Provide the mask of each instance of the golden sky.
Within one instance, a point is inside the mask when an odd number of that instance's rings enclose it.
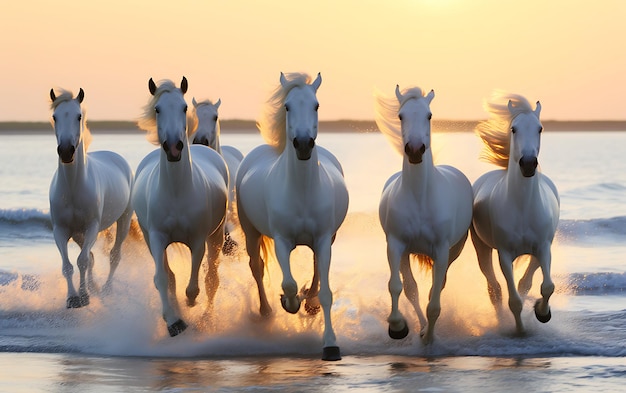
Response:
[[[440,119],[483,119],[482,101],[495,87],[525,95],[531,102],[542,101],[542,119],[571,120],[626,119],[626,48],[626,1],[618,0],[321,0],[312,2],[290,1],[110,0],[106,1],[20,0],[0,4],[0,121],[44,121],[50,118],[48,100],[50,87],[61,87],[77,92],[81,86],[85,91],[85,103],[91,120],[136,120],[148,98],[147,79],[172,79],[178,84],[184,74],[189,80],[188,98],[222,100],[220,114],[223,119],[256,119],[267,96],[278,82],[280,72],[322,72],[323,83],[318,92],[320,120],[349,119],[373,119],[373,90],[378,89],[392,95],[396,84],[434,89],[433,116]]]

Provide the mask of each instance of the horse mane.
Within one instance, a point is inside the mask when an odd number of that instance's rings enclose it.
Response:
[[[154,108],[161,95],[167,92],[171,92],[179,90],[171,80],[162,80],[157,83],[157,88],[154,95],[151,95],[149,101],[143,108],[143,113],[137,122],[138,127],[146,132],[146,139],[153,144],[157,145],[159,144],[156,117],[156,113]]]
[[[375,120],[378,127],[381,132],[400,155],[404,155],[404,146],[401,127],[401,122],[397,114],[404,103],[410,99],[419,98],[423,98],[424,94],[421,88],[417,87],[412,87],[404,89],[401,93],[402,95],[402,102],[399,102],[396,96],[387,96],[379,91],[375,92]]]
[[[187,116],[188,132],[190,136],[194,134],[197,130],[199,123],[196,112],[198,107],[208,105],[213,105],[215,104],[211,99],[207,99],[196,103],[190,115]]]
[[[82,114],[81,118],[81,122],[83,137],[83,143],[85,150],[87,150],[93,138],[91,133],[87,125],[86,116],[87,110],[80,104],[79,104]],[[55,100],[51,101],[50,108],[53,112],[61,103],[71,101],[75,99],[74,95],[71,91],[63,89],[54,89],[60,91],[60,95],[57,95]]]
[[[475,128],[475,132],[482,140],[484,144],[480,158],[487,162],[489,162],[504,168],[508,167],[510,147],[510,129],[512,121],[520,114],[525,113],[531,113],[533,110],[528,100],[521,95],[509,93],[501,90],[494,90],[490,99],[484,102],[483,108],[489,113],[489,119],[481,121]],[[509,100],[512,104],[511,112],[508,107]]]
[[[289,92],[295,87],[301,87],[310,84],[312,81],[310,76],[305,73],[288,73],[284,75],[287,82],[285,86],[281,84],[277,87],[266,102],[265,109],[257,123],[257,127],[266,143],[272,146],[276,149],[282,152],[285,146],[286,136],[286,112],[284,106],[285,100]]]

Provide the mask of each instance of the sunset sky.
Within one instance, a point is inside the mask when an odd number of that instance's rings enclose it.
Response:
[[[268,94],[278,83],[280,71],[322,73],[323,82],[318,92],[320,120],[354,119],[373,120],[373,93],[376,88],[391,95],[396,84],[434,89],[433,116],[439,119],[483,119],[482,101],[496,87],[525,95],[531,102],[542,101],[542,119],[563,120],[626,120],[626,22],[626,0],[584,0],[392,0],[250,1],[133,0],[83,1],[20,0],[1,3],[0,10],[0,40],[1,68],[0,121],[45,121],[49,119],[49,89],[56,86],[76,91],[81,87],[85,90],[85,102],[90,120],[136,120],[148,98],[148,79],[172,79],[178,84],[184,74],[189,80],[188,99],[222,98],[221,119],[256,119]]]

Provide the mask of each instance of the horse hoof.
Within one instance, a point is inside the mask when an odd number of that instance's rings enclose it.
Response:
[[[172,325],[168,326],[168,330],[170,337],[173,337],[185,331],[187,327],[187,324],[182,320],[180,319],[175,322]]]
[[[541,300],[538,299],[535,304],[534,309],[537,320],[543,323],[547,323],[551,318],[551,313],[550,309],[548,309],[548,313],[544,315],[539,314],[538,310]]]
[[[71,296],[67,298],[66,305],[67,308],[80,308],[89,305],[90,302],[89,295],[81,295],[79,296]]]
[[[403,339],[408,336],[409,330],[408,325],[405,324],[404,328],[402,330],[396,331],[392,330],[389,326],[388,333],[391,339]]]
[[[287,297],[283,295],[281,295],[281,304],[285,311],[290,312],[288,313],[294,314],[298,313],[299,310],[301,305],[301,303],[296,297],[297,305],[294,307],[289,307],[287,303]]]
[[[324,347],[323,350],[322,360],[327,361],[337,361],[341,360],[340,350],[338,346],[330,346],[328,347]]]

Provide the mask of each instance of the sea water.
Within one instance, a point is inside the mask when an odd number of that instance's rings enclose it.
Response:
[[[522,315],[529,334],[524,338],[514,337],[514,319],[507,313],[502,321],[497,321],[470,241],[450,269],[434,344],[425,348],[418,339],[419,323],[404,296],[399,303],[412,331],[406,339],[395,341],[386,336],[390,303],[384,234],[377,219],[378,202],[384,181],[401,167],[401,159],[379,133],[320,133],[317,142],[332,151],[342,163],[350,195],[350,210],[333,247],[330,282],[334,294],[333,324],[344,360],[334,363],[320,362],[323,315],[286,314],[279,305],[281,270],[274,264],[267,267],[267,290],[275,314],[268,321],[258,316],[258,296],[245,251],[221,259],[219,288],[213,313],[207,315],[202,291],[195,308],[182,307],[183,316],[190,326],[184,334],[170,339],[161,316],[161,304],[153,284],[154,264],[139,234],[132,235],[124,245],[122,262],[116,273],[112,295],[93,295],[87,308],[66,310],[67,287],[61,272],[60,258],[51,234],[47,189],[57,165],[55,138],[51,133],[0,134],[3,153],[0,159],[0,391],[224,391],[228,390],[281,391],[361,390],[372,391],[620,391],[626,374],[626,267],[624,239],[626,232],[626,151],[626,132],[543,132],[539,160],[542,172],[550,177],[561,191],[561,219],[553,248],[552,273],[557,289],[551,300],[553,319],[545,325],[535,320],[532,307],[542,275],[538,272]],[[472,181],[495,166],[478,161],[481,143],[472,132],[434,133],[432,146],[437,163],[454,165]],[[95,134],[90,150],[113,150],[123,155],[134,168],[153,147],[139,132]],[[299,247],[292,255],[293,274],[301,287],[311,283],[311,252]],[[96,279],[102,284],[108,272],[108,252],[113,240],[104,234],[94,246]],[[263,141],[257,133],[222,135],[222,143],[235,146],[245,154]],[[181,301],[189,271],[189,254],[182,251],[171,253]],[[422,303],[426,300],[430,284],[428,272],[416,272]],[[79,250],[72,243],[69,254],[74,262]],[[233,237],[243,245],[243,234],[236,230]],[[522,262],[516,270],[517,278],[523,270]]]

